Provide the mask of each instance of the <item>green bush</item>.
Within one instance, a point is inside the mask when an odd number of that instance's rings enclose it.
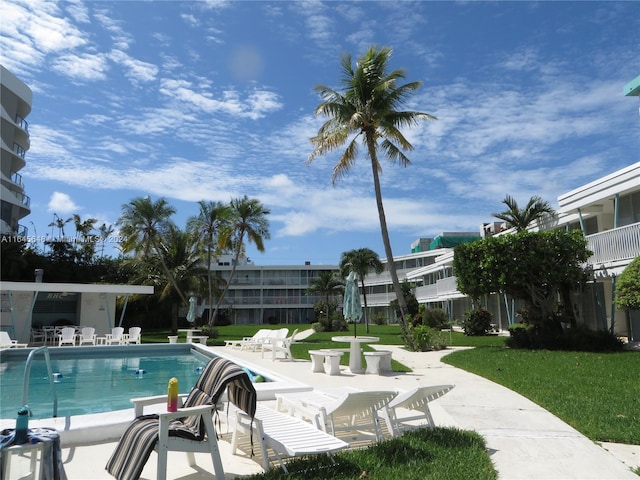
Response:
[[[200,327],[200,330],[201,328],[203,334],[208,336],[208,338],[217,338],[219,334],[218,329],[212,326],[206,325]]]
[[[387,321],[385,316],[382,312],[378,312],[373,318],[373,321],[375,325],[383,325],[387,324]]]
[[[406,345],[413,351],[419,351],[440,350],[446,348],[447,344],[439,330],[434,329],[426,325],[416,325],[418,326],[409,325],[407,329],[407,337],[410,345]]]
[[[472,336],[479,336],[486,335],[491,328],[492,314],[488,311],[482,308],[476,308],[465,313],[465,317],[463,323],[463,327],[465,335]]]
[[[424,310],[422,316],[422,320],[423,324],[435,329],[440,330],[445,329],[449,327],[449,318],[447,313],[442,309],[432,309],[428,308]]]
[[[505,342],[508,347],[521,349],[575,351],[592,352],[614,352],[621,351],[624,345],[622,341],[609,332],[600,330],[596,331],[590,330],[583,327],[568,329],[560,333],[551,333],[541,332],[532,326],[517,324],[509,327],[510,336]]]

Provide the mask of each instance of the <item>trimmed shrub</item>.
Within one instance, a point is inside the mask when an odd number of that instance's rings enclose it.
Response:
[[[482,308],[475,308],[477,309],[470,310],[465,313],[465,317],[463,323],[463,327],[465,335],[470,336],[481,336],[486,335],[491,328],[492,314],[488,311]]]
[[[439,330],[445,329],[449,327],[449,321],[448,314],[442,309],[428,309],[430,308],[424,310],[422,317],[423,324],[427,325],[432,328]]]
[[[532,326],[518,324],[509,327],[510,336],[505,343],[509,348],[558,350],[567,351],[604,352],[617,352],[623,350],[624,343],[614,335],[607,331],[600,330],[596,331],[587,329],[583,327],[568,329],[561,333],[549,333],[541,332]]]
[[[434,329],[426,325],[420,325],[414,326],[410,325],[408,328],[408,339],[410,343],[409,348],[413,351],[419,351],[440,350],[446,348],[447,344],[439,330]]]

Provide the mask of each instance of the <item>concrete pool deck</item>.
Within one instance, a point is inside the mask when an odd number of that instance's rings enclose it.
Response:
[[[593,442],[553,415],[527,399],[488,380],[442,363],[440,359],[452,350],[436,352],[407,352],[399,347],[376,345],[378,349],[391,350],[395,359],[412,368],[414,372],[383,375],[353,375],[342,367],[340,376],[330,376],[323,373],[311,373],[310,361],[273,361],[269,358],[262,359],[260,354],[223,347],[206,347],[215,353],[257,366],[262,371],[268,371],[318,389],[348,386],[363,389],[408,389],[420,385],[455,384],[455,389],[430,404],[436,425],[473,430],[481,434],[486,440],[489,453],[499,473],[499,478],[509,480],[612,480],[639,479],[630,469],[640,467],[640,446],[600,445]],[[115,447],[115,439],[87,444],[72,445],[63,441],[63,459],[69,480],[89,480],[112,479],[103,468]],[[213,479],[211,460],[206,454],[196,454],[198,469],[189,468],[185,454],[172,451],[169,455],[169,469],[168,478],[178,480]],[[228,432],[219,443],[226,475],[229,479],[262,471],[258,462],[243,455],[231,455]],[[153,453],[143,472],[142,479],[155,479],[155,453]],[[132,411],[125,411],[124,416],[132,415]]]

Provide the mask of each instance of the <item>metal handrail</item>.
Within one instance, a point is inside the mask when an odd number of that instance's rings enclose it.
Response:
[[[53,417],[57,417],[57,406],[58,402],[53,375],[50,357],[48,347],[44,346],[33,349],[29,354],[26,360],[23,381],[23,388],[22,405],[28,405],[29,381],[32,360],[36,353],[43,352],[47,366],[49,382],[51,386],[53,394]]]

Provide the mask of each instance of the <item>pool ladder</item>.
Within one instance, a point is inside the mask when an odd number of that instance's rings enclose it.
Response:
[[[31,364],[35,355],[40,352],[44,353],[48,373],[48,377],[51,387],[53,395],[53,417],[57,417],[57,403],[58,405],[57,395],[53,378],[53,374],[49,352],[48,347],[44,346],[33,349],[28,355],[25,366],[23,381],[23,386],[22,405],[28,405],[29,383]]]

